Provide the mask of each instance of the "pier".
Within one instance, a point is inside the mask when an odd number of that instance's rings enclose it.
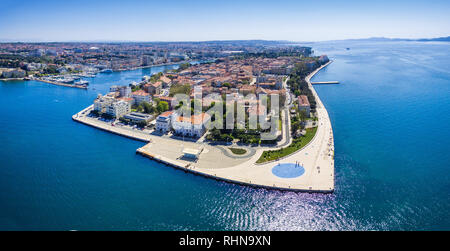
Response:
[[[331,84],[339,84],[339,81],[321,81],[319,82],[311,82],[312,85],[316,85]]]
[[[88,87],[86,86],[77,85],[73,84],[69,84],[58,82],[46,80],[35,78],[34,78],[30,80],[32,80],[41,82],[49,84],[61,86],[74,88],[83,89],[88,89]]]

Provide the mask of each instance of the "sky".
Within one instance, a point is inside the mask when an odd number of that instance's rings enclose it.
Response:
[[[0,41],[21,41],[26,42],[49,41],[189,41],[262,39],[267,40],[318,41],[378,37],[403,38],[426,38],[450,36],[450,1],[417,0],[341,1],[324,0],[320,1],[286,0],[242,0],[238,1],[192,0],[130,0],[126,1],[108,0],[38,0],[0,0]]]

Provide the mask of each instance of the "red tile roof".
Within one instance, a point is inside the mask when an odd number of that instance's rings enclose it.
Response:
[[[159,115],[161,117],[168,117],[172,115],[173,113],[173,111],[167,111]]]
[[[171,79],[167,78],[169,77],[163,76],[160,78],[160,82],[161,81],[167,84],[168,84],[172,82]]]
[[[157,82],[151,84],[152,86],[156,88],[161,86],[162,84],[162,82],[161,81],[157,81]]]
[[[207,121],[210,117],[210,115],[206,113],[201,113],[203,114],[193,115],[191,117],[187,117],[179,116],[177,119],[178,122],[182,122],[189,123],[196,125],[202,124]]]
[[[310,106],[310,104],[307,96],[305,95],[300,95],[298,98],[298,102],[299,106]]]
[[[149,96],[149,94],[143,90],[139,90],[131,93],[133,94],[131,95],[142,96]]]

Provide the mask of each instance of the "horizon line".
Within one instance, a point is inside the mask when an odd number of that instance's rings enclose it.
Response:
[[[268,39],[224,39],[202,40],[146,40],[109,40],[105,39],[91,40],[62,40],[58,41],[46,40],[33,40],[5,39],[0,39],[0,43],[194,43],[217,42],[247,42],[251,41],[272,42],[304,43],[329,42],[337,41],[360,40],[373,40],[377,39],[388,40],[407,40],[412,41],[432,39],[450,38],[450,34],[449,36],[443,36],[428,38],[410,38],[400,37],[396,38],[392,37],[365,37],[357,38],[335,39],[324,40],[304,41],[297,41],[282,39],[278,40]]]

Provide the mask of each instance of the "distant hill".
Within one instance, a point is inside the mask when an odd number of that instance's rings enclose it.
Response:
[[[432,41],[448,42],[450,42],[450,36],[446,37],[433,38],[429,39],[418,39],[414,41],[417,41],[425,42]]]
[[[372,42],[383,42],[402,41],[407,41],[426,42],[431,42],[435,41],[444,42],[450,42],[450,36],[447,37],[431,38],[414,39],[398,38],[373,37],[371,38],[358,39],[354,39],[336,40],[332,40],[335,41],[358,41],[365,42],[363,41]]]

